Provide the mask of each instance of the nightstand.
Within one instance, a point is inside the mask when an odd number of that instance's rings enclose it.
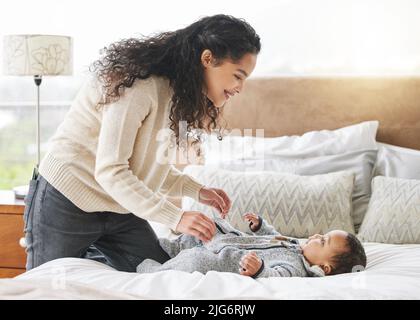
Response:
[[[24,201],[15,199],[13,191],[0,190],[0,278],[11,278],[25,272],[26,258],[25,248],[20,245],[24,245],[24,222],[23,218],[24,208]]]

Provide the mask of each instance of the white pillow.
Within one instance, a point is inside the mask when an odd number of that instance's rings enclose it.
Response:
[[[369,242],[377,242],[395,244],[420,244],[420,180],[395,178],[378,176],[372,180],[372,196],[369,204],[369,208],[361,227],[358,236],[362,241]]]
[[[170,228],[163,224],[156,222],[152,221],[148,221],[155,233],[158,238],[167,238],[172,240],[177,238],[180,235],[178,234],[177,234]]]
[[[296,174],[301,175],[309,175],[322,174],[339,171],[349,171],[355,173],[355,179],[354,188],[352,196],[352,217],[356,231],[358,230],[367,210],[371,192],[371,184],[372,172],[376,158],[377,150],[358,150],[335,155],[331,155],[306,158],[293,158],[291,157],[274,159],[234,160],[206,166],[206,167],[237,171],[271,171]]]
[[[339,172],[322,175],[302,176],[292,174],[271,172],[238,172],[200,166],[187,166],[183,171],[207,186],[221,188],[226,192],[232,201],[232,207],[227,219],[235,227],[244,232],[250,232],[247,223],[243,221],[242,215],[247,212],[254,212],[260,215],[276,228],[281,234],[299,238],[306,238],[316,233],[324,233],[334,229],[339,229],[354,233],[353,224],[351,217],[351,197],[353,188],[354,174],[347,172]],[[194,210],[203,212],[211,216],[218,215],[217,211],[208,206],[195,202],[191,199],[184,197],[182,206],[183,210]]]
[[[400,147],[382,143],[378,143],[378,153],[374,171],[374,176],[380,175],[390,177],[409,179],[420,179],[420,151],[412,149]]]
[[[205,164],[213,164],[236,159],[260,159],[276,157],[297,157],[302,158],[338,154],[349,151],[377,149],[376,140],[376,133],[379,125],[378,121],[368,121],[334,130],[325,130],[308,132],[300,136],[284,136],[272,138],[245,136],[235,136],[227,135],[220,142],[215,135],[208,136],[202,146],[205,156]]]
[[[371,178],[377,154],[377,148],[376,135],[379,121],[368,121],[331,131],[325,130],[308,132],[301,136],[286,136],[274,138],[264,138],[229,136],[220,142],[212,135],[204,145],[205,159],[206,164],[229,170],[242,171],[270,171],[285,172],[303,175],[310,175],[321,174],[343,170],[348,170],[355,173],[355,186],[353,196],[353,209],[352,216],[355,228],[357,232],[367,210],[371,192]]]

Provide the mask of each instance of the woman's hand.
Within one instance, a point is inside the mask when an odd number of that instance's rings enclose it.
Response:
[[[260,225],[260,221],[258,216],[254,213],[245,213],[243,216],[244,220],[248,221],[250,223],[249,226],[251,230],[252,231],[254,232],[259,229]]]
[[[217,209],[224,220],[231,207],[231,201],[227,195],[222,189],[204,187],[200,189],[199,198],[199,202],[213,207]]]
[[[240,269],[239,270],[241,275],[250,276],[254,276],[262,266],[262,261],[257,255],[255,252],[250,252],[242,257],[239,264],[240,265]]]
[[[177,226],[175,231],[193,236],[204,242],[210,241],[213,237],[216,231],[216,227],[214,221],[201,212],[195,211],[185,211],[182,216]]]

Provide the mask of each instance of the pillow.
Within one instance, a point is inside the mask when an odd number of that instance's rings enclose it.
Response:
[[[288,136],[273,138],[265,138],[229,136],[220,142],[212,137],[202,145],[205,153],[205,164],[235,171],[270,171],[285,172],[303,175],[313,175],[345,170],[355,172],[355,184],[352,204],[353,208],[352,216],[355,228],[357,232],[366,212],[370,196],[371,180],[377,153],[376,135],[378,127],[378,121],[368,121],[331,131],[325,130],[308,132],[301,136]]]
[[[152,221],[148,220],[150,221],[148,221],[153,230],[158,238],[167,238],[171,240],[172,240],[176,239],[179,235],[179,234],[174,232],[172,229],[165,225],[164,224]]]
[[[390,177],[376,176],[372,182],[372,196],[369,205],[368,211],[362,224],[358,236],[362,241],[369,242],[377,242],[395,244],[420,244],[420,180],[395,178]]]
[[[222,189],[228,194],[232,201],[232,207],[227,219],[235,227],[244,232],[249,232],[248,224],[242,220],[242,215],[247,212],[254,212],[260,215],[276,228],[281,234],[299,238],[306,238],[316,233],[324,233],[334,229],[340,229],[354,233],[353,224],[351,217],[351,197],[353,186],[354,174],[349,172],[339,172],[322,175],[302,176],[292,174],[272,172],[238,172],[200,166],[187,166],[183,171],[191,175],[205,185]],[[216,210],[208,206],[195,202],[191,199],[183,197],[183,210],[196,210],[212,216],[219,214]]]
[[[368,121],[334,130],[325,130],[308,132],[300,136],[285,136],[270,138],[247,136],[240,136],[226,135],[221,142],[213,135],[208,136],[202,145],[202,149],[205,155],[205,164],[213,164],[238,159],[258,159],[284,157],[297,157],[302,158],[338,154],[345,152],[359,150],[368,150],[377,149],[376,140],[376,134],[378,127],[378,121]]]
[[[354,190],[352,196],[352,205],[353,209],[351,214],[356,232],[358,231],[368,207],[371,191],[371,185],[372,171],[375,163],[377,152],[376,150],[360,150],[358,151],[352,151],[335,155],[330,155],[306,158],[290,157],[273,159],[235,160],[224,162],[217,164],[207,166],[209,167],[218,168],[235,171],[271,171],[296,174],[301,175],[313,175],[339,171],[349,171],[355,174]]]
[[[400,147],[382,143],[378,143],[378,154],[374,170],[374,176],[380,175],[383,176],[408,179],[420,179],[420,151],[412,149]]]

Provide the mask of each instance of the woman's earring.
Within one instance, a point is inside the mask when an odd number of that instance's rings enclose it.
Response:
[[[222,137],[220,129],[219,128],[217,139],[220,141],[224,140],[223,139],[223,137]]]

